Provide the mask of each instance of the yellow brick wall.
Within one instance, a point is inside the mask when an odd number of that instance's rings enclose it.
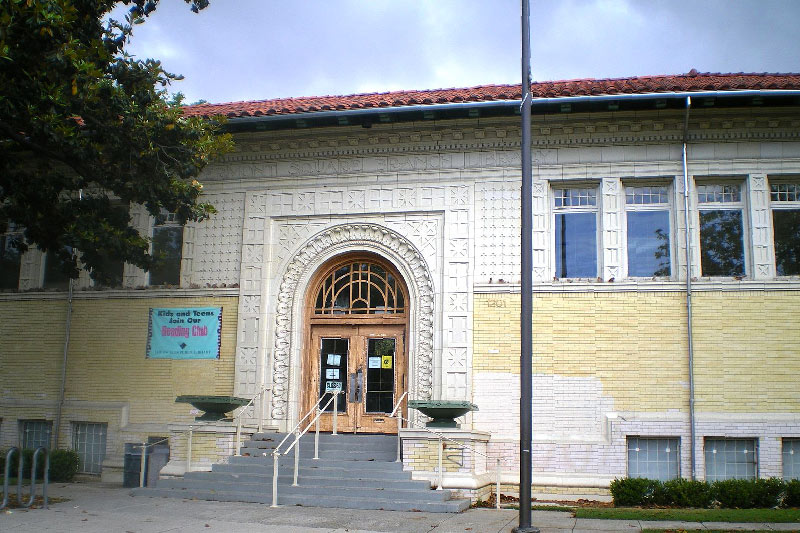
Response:
[[[175,404],[175,397],[184,394],[230,395],[233,391],[238,297],[201,297],[146,298],[74,299],[65,397],[67,401],[98,402],[126,402],[130,405],[129,423],[165,423],[194,420],[188,404]],[[58,403],[65,331],[66,303],[62,300],[16,301],[0,301],[0,334],[3,340],[0,356],[0,390],[5,401],[23,402],[6,418],[54,418],[52,406]],[[149,311],[150,307],[222,307],[222,321],[220,359],[207,360],[171,360],[145,358]],[[87,421],[106,421],[119,415],[99,408],[80,411]],[[75,418],[65,411],[66,419]],[[30,405],[39,402],[41,407]]]
[[[687,408],[688,376],[685,294],[619,292],[615,293],[537,294],[534,300],[533,339],[533,373],[574,377],[592,377],[602,381],[604,394],[612,395],[617,410],[658,411]],[[800,295],[794,292],[743,291],[739,292],[697,292],[693,295],[696,403],[697,411],[747,411],[770,412],[800,411],[800,390],[795,381],[800,369]],[[473,367],[475,372],[519,373],[519,324],[520,298],[518,294],[479,294],[475,296]]]

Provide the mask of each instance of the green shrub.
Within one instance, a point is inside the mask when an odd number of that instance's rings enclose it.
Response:
[[[69,482],[73,480],[78,471],[80,463],[80,459],[77,453],[73,450],[55,450],[51,452],[49,474],[50,481],[61,482]]]
[[[713,485],[716,498],[722,508],[770,508],[778,506],[781,502],[782,496],[785,490],[785,484],[781,479],[775,478],[753,480],[735,479],[717,481]]]
[[[50,458],[49,481],[68,482],[73,480],[78,470],[80,462],[78,454],[73,450],[52,450],[50,453]],[[32,462],[34,450],[22,449],[23,465],[23,471],[22,475],[24,479],[30,479]],[[36,475],[37,481],[42,481],[44,474],[45,457],[41,454],[37,458],[37,462]],[[18,477],[19,456],[15,453],[12,457],[9,473],[10,477]],[[6,455],[8,450],[3,450],[0,459],[0,477],[4,472]]]
[[[665,492],[668,497],[668,501],[663,505],[669,505],[679,507],[702,508],[709,508],[714,498],[714,494],[712,490],[712,486],[707,482],[703,481],[694,481],[681,478],[676,478],[663,483]]]
[[[780,506],[786,487],[786,485],[781,478],[761,478],[754,481],[752,504],[754,508],[772,508]]]
[[[785,483],[785,493],[783,503],[783,507],[800,507],[800,480],[795,479]]]
[[[654,497],[663,498],[660,481],[643,478],[624,478],[613,480],[610,485],[610,490],[614,505],[620,507],[637,506],[650,505],[654,503]]]

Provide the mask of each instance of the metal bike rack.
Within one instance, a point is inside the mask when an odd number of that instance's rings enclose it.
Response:
[[[49,473],[50,457],[49,450],[45,447],[37,447],[32,456],[31,473],[30,496],[27,503],[24,502],[23,491],[23,453],[18,447],[13,447],[8,450],[5,463],[3,487],[3,498],[0,504],[0,509],[7,507],[9,500],[9,482],[11,461],[14,453],[18,453],[17,486],[17,499],[18,503],[21,508],[30,508],[33,504],[35,500],[36,490],[36,470],[38,458],[40,454],[44,455],[45,462],[42,486],[43,508],[48,508],[48,501],[47,490],[49,482]]]

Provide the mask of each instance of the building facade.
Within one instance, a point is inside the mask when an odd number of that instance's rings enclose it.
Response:
[[[3,338],[0,446],[31,445],[53,439],[82,453],[85,471],[116,479],[126,444],[167,437],[177,424],[191,424],[195,414],[175,396],[210,394],[251,397],[268,388],[262,408],[248,407],[245,423],[287,431],[322,397],[340,389],[337,420],[342,431],[394,432],[397,426],[389,416],[399,398],[472,401],[480,410],[465,416],[462,426],[491,458],[500,459],[505,483],[519,483],[520,136],[518,87],[488,87],[193,106],[187,114],[227,114],[237,150],[203,172],[204,198],[220,211],[212,220],[181,227],[132,207],[132,222],[175,258],[171,270],[147,273],[121,264],[119,288],[93,287],[88,275],[77,281],[72,298],[41,252],[4,252],[0,318]],[[534,180],[533,481],[541,491],[601,494],[615,477],[797,477],[800,473],[800,304],[800,76],[796,75],[690,75],[535,84],[532,151]],[[218,358],[193,360],[146,358],[151,309],[221,309]],[[465,488],[480,488],[483,469],[461,479]],[[408,466],[425,472],[433,467],[407,460]],[[333,412],[325,412],[323,429],[331,429]],[[220,447],[214,436],[199,446]]]

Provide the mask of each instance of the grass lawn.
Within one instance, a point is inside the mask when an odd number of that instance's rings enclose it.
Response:
[[[574,515],[578,518],[636,520],[660,520],[702,522],[761,522],[800,523],[800,509],[653,509],[631,508],[577,508]]]
[[[642,533],[687,533],[687,530],[663,529],[642,529]],[[730,533],[742,531],[743,530],[724,530],[716,529],[712,530],[704,529],[702,530],[696,530],[698,531],[702,531],[705,533]],[[746,530],[750,533],[772,533],[776,530]],[[796,532],[799,530],[781,530],[787,533],[791,533],[792,531]]]

